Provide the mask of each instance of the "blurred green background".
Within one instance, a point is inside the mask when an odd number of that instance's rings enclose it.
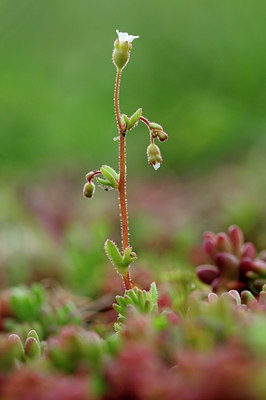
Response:
[[[43,0],[1,0],[0,5],[1,52],[0,79],[1,169],[45,168],[46,163],[60,165],[71,162],[91,168],[100,163],[116,161],[117,144],[111,141],[116,134],[116,126],[113,115],[113,88],[115,71],[111,61],[112,46],[116,36],[114,29],[140,35],[140,39],[134,42],[131,60],[124,73],[121,89],[121,109],[131,115],[140,105],[148,118],[162,123],[169,136],[169,144],[161,146],[167,170],[178,172],[211,168],[218,163],[238,159],[265,134],[265,79],[266,63],[265,40],[265,0],[222,0],[135,1]],[[130,134],[128,156],[130,168],[134,167],[147,173],[145,149],[147,141],[146,128],[142,127]]]
[[[117,167],[117,143],[112,140],[117,135],[113,102],[115,69],[110,58],[117,29],[141,36],[134,42],[130,62],[123,73],[121,89],[121,111],[130,115],[140,106],[148,119],[162,124],[169,137],[169,141],[160,145],[164,161],[157,173],[147,164],[146,151],[148,137],[145,127],[140,125],[128,135],[128,184],[131,237],[145,264],[154,265],[153,255],[147,256],[148,252],[172,252],[164,265],[174,264],[190,251],[205,229],[221,230],[233,223],[240,224],[248,239],[255,241],[259,249],[265,247],[266,186],[265,177],[266,124],[265,103],[266,98],[265,81],[266,62],[265,41],[265,0],[193,0],[114,1],[66,0],[0,0],[0,184],[0,265],[3,271],[1,282],[19,282],[28,277],[29,266],[35,270],[46,270],[38,277],[57,275],[57,269],[76,271],[70,280],[75,287],[90,291],[100,263],[106,262],[101,246],[108,234],[119,241],[119,220],[116,194],[97,191],[93,202],[88,202],[80,196],[85,173],[106,163]],[[88,264],[92,273],[88,278]]]

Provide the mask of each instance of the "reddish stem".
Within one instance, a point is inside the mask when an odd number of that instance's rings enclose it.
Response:
[[[131,279],[129,270],[128,268],[127,276],[123,276],[125,287],[126,290],[132,289]]]
[[[117,69],[116,81],[115,88],[115,112],[119,130],[120,135],[119,158],[120,177],[118,189],[119,191],[120,208],[121,222],[121,228],[122,240],[123,252],[129,245],[128,222],[127,212],[126,195],[126,179],[125,156],[125,133],[122,124],[120,115],[119,104],[119,87],[121,74],[121,70]],[[126,277],[124,277],[124,281],[126,290],[130,289],[132,288],[129,269]]]
[[[142,116],[140,116],[140,120],[146,124],[149,129],[152,129],[150,127],[150,123],[148,119]]]
[[[149,130],[150,135],[150,139],[151,143],[154,143],[154,139],[151,133],[150,121],[146,118],[142,116],[141,115],[140,120],[144,123],[145,123]]]
[[[88,182],[92,182],[90,181],[97,175],[102,175],[102,173],[99,169],[98,171],[94,171],[93,173],[88,180]]]

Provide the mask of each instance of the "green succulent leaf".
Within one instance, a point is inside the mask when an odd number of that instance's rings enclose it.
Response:
[[[116,296],[117,303],[112,306],[118,313],[118,322],[114,324],[115,331],[121,331],[123,328],[123,324],[126,319],[126,315],[128,307],[129,306],[133,307],[137,311],[144,314],[149,313],[158,312],[158,303],[157,305],[158,295],[157,288],[155,282],[153,282],[149,291],[143,290],[138,289],[140,288],[135,287],[129,290],[126,290],[124,296]]]

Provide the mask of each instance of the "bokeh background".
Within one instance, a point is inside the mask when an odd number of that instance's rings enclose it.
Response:
[[[85,174],[103,164],[118,167],[117,144],[112,138],[117,135],[113,103],[115,69],[110,59],[116,29],[140,36],[134,43],[130,62],[124,72],[120,91],[122,111],[130,115],[140,106],[149,120],[162,124],[169,137],[169,141],[160,145],[164,161],[157,173],[147,164],[146,155],[148,136],[144,126],[139,126],[128,135],[128,197],[132,243],[139,255],[138,268],[173,270],[179,265],[193,265],[200,258],[198,246],[204,229],[220,231],[232,223],[240,224],[248,240],[254,240],[259,250],[265,247],[266,185],[265,173],[266,127],[265,102],[266,98],[265,81],[266,62],[265,41],[265,2],[261,0],[216,0],[91,1],[87,0],[1,0],[0,5],[0,223],[0,260],[2,285],[53,277],[71,286],[81,294],[94,295],[102,284],[108,286],[106,259],[102,251],[104,239],[109,236],[119,242],[119,216],[116,193],[97,190],[93,201],[84,200],[81,193]]]

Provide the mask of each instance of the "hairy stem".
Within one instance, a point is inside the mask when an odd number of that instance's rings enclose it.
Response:
[[[125,149],[126,145],[125,140],[125,133],[122,124],[120,115],[119,104],[119,87],[121,75],[121,70],[117,69],[116,81],[115,88],[115,112],[119,130],[120,137],[119,152],[119,159],[120,179],[118,188],[119,192],[120,209],[121,223],[121,229],[122,239],[123,253],[129,245],[128,220],[127,212],[126,193],[126,180]],[[124,283],[127,290],[132,288],[129,268],[128,273],[126,277],[124,277]]]
[[[150,135],[150,142],[153,143],[154,143],[154,139],[151,133],[151,129],[149,120],[146,118],[142,116],[141,115],[140,120],[148,127]]]

